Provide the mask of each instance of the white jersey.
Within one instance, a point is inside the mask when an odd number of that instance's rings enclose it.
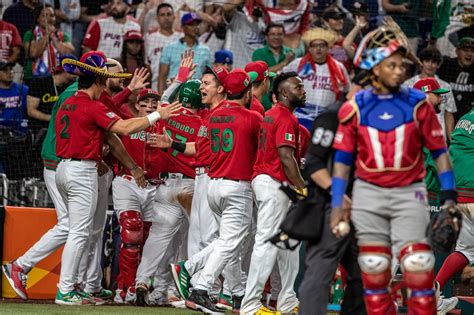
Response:
[[[147,60],[151,67],[152,77],[152,88],[157,90],[157,86],[159,70],[159,64],[161,55],[164,47],[169,44],[176,41],[183,36],[181,33],[175,32],[169,36],[164,35],[158,31],[154,31],[156,32],[148,33],[145,37],[145,44],[146,56]]]
[[[89,26],[83,42],[83,45],[93,50],[99,50],[104,52],[106,56],[111,58],[120,59],[123,45],[123,38],[126,32],[132,30],[141,31],[140,25],[132,17],[127,17],[127,21],[124,23],[117,23],[113,17],[108,17],[102,18],[93,21]]]
[[[453,91],[450,92],[442,95],[442,100],[439,107],[440,111],[437,115],[439,121],[443,129],[443,133],[446,138],[446,129],[445,120],[444,115],[445,117],[445,111],[450,112],[448,113],[453,113],[457,112],[457,109],[454,96],[452,92]],[[415,83],[421,79],[419,75],[417,75],[404,82],[404,85],[408,87],[413,87]],[[436,74],[435,78],[440,85],[441,88],[451,89],[450,84],[445,81],[441,80]]]
[[[313,121],[312,120],[321,112],[336,101],[336,94],[333,90],[329,69],[327,63],[316,66],[316,71],[304,76],[299,76],[303,81],[306,94],[306,106],[303,108],[299,108],[295,111],[295,115],[299,120],[304,119]],[[294,71],[298,73],[298,66],[302,58],[298,58],[282,69],[283,72]],[[350,87],[350,78],[344,66],[340,62],[336,61],[346,78],[347,85],[342,88],[341,92],[347,92]]]

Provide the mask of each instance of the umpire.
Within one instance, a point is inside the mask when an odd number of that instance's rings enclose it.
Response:
[[[305,172],[309,177],[313,197],[319,199],[311,211],[320,211],[321,219],[321,230],[318,237],[308,242],[306,252],[306,266],[304,278],[299,290],[300,306],[300,314],[323,315],[327,314],[327,308],[331,283],[339,263],[343,266],[347,273],[345,293],[340,314],[366,314],[363,298],[363,291],[360,268],[357,261],[358,249],[353,226],[348,236],[337,238],[332,232],[330,226],[330,207],[331,173],[333,153],[332,145],[338,126],[337,112],[342,103],[338,103],[331,106],[314,120],[312,139],[306,158]],[[344,206],[349,216],[351,203],[349,198],[346,194]]]

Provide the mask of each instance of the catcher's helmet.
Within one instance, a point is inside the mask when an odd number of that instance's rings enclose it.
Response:
[[[180,87],[178,99],[182,106],[186,108],[193,108],[198,109],[203,107],[202,100],[202,96],[200,90],[201,80],[194,79],[186,82]]]
[[[363,39],[357,50],[354,60],[355,66],[365,70],[369,70],[397,51],[401,51],[405,54],[407,51],[407,47],[403,44],[397,31],[397,30],[384,26],[382,26],[367,34]]]

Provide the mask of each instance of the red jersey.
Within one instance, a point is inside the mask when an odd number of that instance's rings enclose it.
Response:
[[[252,172],[256,157],[258,141],[258,133],[262,119],[261,115],[235,103],[230,101],[211,113],[209,124],[209,132],[211,140],[211,159],[210,170],[208,174],[210,178],[225,178],[229,179],[250,181],[252,177]]]
[[[263,106],[260,101],[259,101],[257,97],[253,96],[250,107],[250,110],[257,112],[263,117],[265,117],[265,110]]]
[[[128,99],[132,92],[129,88],[125,88],[124,90],[118,93],[114,96],[112,97],[104,90],[101,94],[99,100],[101,102],[123,119],[133,118],[133,115],[130,115],[122,110],[122,105],[127,102]]]
[[[60,107],[55,118],[56,142],[56,148],[57,156],[63,158],[71,158],[100,161],[102,158],[102,145],[105,131],[109,130],[112,125],[120,119],[116,114],[99,101],[93,100],[86,93],[79,91],[75,95],[68,98]]]
[[[227,102],[226,100],[222,100],[215,108],[208,110],[204,111],[200,111],[202,120],[202,124],[197,135],[195,146],[196,153],[195,156],[195,167],[208,167],[211,162],[211,154],[210,139],[208,131],[210,115],[221,106]]]
[[[406,186],[418,181],[423,181],[425,175],[424,160],[422,149],[423,145],[430,151],[446,148],[443,132],[432,105],[426,101],[426,96],[423,92],[408,88],[394,94],[386,95],[376,95],[370,90],[361,91],[355,95],[355,99],[345,103],[340,109],[338,114],[340,123],[333,144],[334,149],[357,154],[356,161],[356,177],[382,187],[399,187]]]
[[[300,128],[297,119],[289,109],[278,102],[267,112],[265,117],[260,125],[259,140],[257,159],[254,168],[253,178],[261,174],[267,174],[276,180],[281,182],[285,181],[289,181],[285,173],[279,157],[278,148],[285,146],[293,148],[296,161],[300,163],[300,147],[299,143],[300,135]]]
[[[299,140],[300,146],[300,157],[303,158],[306,156],[307,151],[309,147],[311,135],[310,131],[305,127],[303,125],[299,124],[299,128],[300,136]]]
[[[179,116],[172,117],[164,121],[160,121],[160,125],[159,129],[161,130],[165,127],[172,140],[183,143],[190,142],[195,142],[202,123],[201,118],[184,107],[181,111]],[[162,167],[162,171],[172,173],[181,173],[189,177],[195,178],[195,169],[194,167],[195,161],[194,157],[185,155],[173,149],[168,149],[161,155]]]
[[[17,29],[14,25],[4,21],[0,19],[0,59],[7,60],[11,55],[11,51],[12,47],[22,47],[22,40]]]

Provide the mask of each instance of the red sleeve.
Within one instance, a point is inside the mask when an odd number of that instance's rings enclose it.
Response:
[[[339,124],[335,138],[333,144],[333,149],[344,151],[349,153],[353,153],[356,148],[358,120],[356,113],[356,105],[349,101],[343,104],[338,113]]]
[[[22,39],[15,25],[11,25],[12,29],[12,36],[13,34],[12,42],[11,46],[22,46]]]
[[[442,149],[447,147],[444,136],[443,131],[432,105],[427,102],[423,102],[415,111],[415,118],[418,123],[418,128],[424,142],[423,144],[429,151]]]
[[[112,125],[121,118],[111,110],[108,108],[103,104],[99,102],[95,102],[92,107],[91,105],[90,108],[90,113],[95,124],[101,128],[105,130],[109,130]]]
[[[299,134],[299,128],[297,123],[289,117],[280,117],[275,125],[275,144],[277,148],[284,146],[288,146],[296,149],[298,140],[297,137]]]
[[[300,124],[299,123],[299,127],[300,141],[299,139],[300,145],[300,156],[303,157],[305,156],[308,149],[311,135],[308,129],[302,125]]]
[[[112,98],[113,106],[114,104],[116,110],[120,112],[120,107],[121,109],[122,104],[127,103],[129,97],[132,93],[132,91],[127,87],[122,90],[122,91],[118,93],[114,96]]]
[[[84,35],[83,46],[84,46],[93,50],[95,50],[98,48],[100,37],[100,28],[99,24],[97,20],[93,20],[90,24],[88,28],[85,37]]]

